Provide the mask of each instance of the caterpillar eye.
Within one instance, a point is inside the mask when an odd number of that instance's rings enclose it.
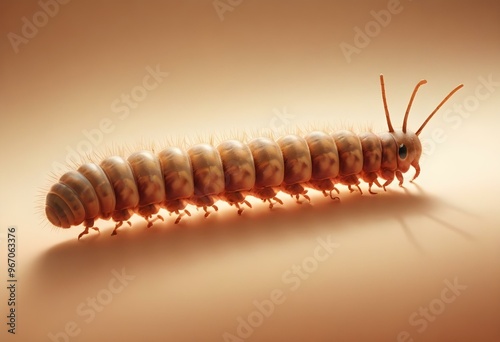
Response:
[[[407,148],[404,144],[402,144],[399,146],[398,155],[399,153],[399,158],[403,160],[406,158],[408,153]]]

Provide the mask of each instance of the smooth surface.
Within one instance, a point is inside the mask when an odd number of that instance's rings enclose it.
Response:
[[[73,333],[68,341],[396,341],[454,341],[500,341],[500,244],[498,131],[500,120],[500,7],[497,1],[401,1],[399,7],[385,1],[234,1],[221,20],[211,1],[71,1],[59,7],[58,12],[15,52],[6,35],[11,32],[21,35],[25,17],[30,21],[41,8],[37,1],[4,1],[0,4],[0,98],[2,166],[0,218],[0,337],[1,341],[51,341],[49,334]],[[267,204],[257,201],[239,217],[235,208],[220,204],[220,210],[205,219],[202,211],[192,211],[174,226],[175,214],[147,230],[145,220],[133,219],[133,228],[123,227],[117,236],[109,237],[114,223],[99,220],[100,236],[94,232],[77,242],[81,228],[52,229],[37,209],[50,186],[49,176],[81,150],[95,161],[122,147],[136,150],[169,140],[180,145],[241,136],[241,132],[258,131],[267,136],[299,126],[305,130],[322,128],[325,123],[340,128],[381,131],[386,126],[379,84],[379,73],[385,74],[388,103],[394,126],[399,128],[414,85],[421,79],[428,79],[415,98],[407,127],[414,132],[444,96],[460,83],[466,84],[428,124],[421,135],[426,153],[419,179],[402,190],[395,184],[376,195],[352,193],[340,185],[340,203],[311,192],[312,202],[298,205],[288,196],[280,195],[286,204],[270,211]],[[17,335],[7,334],[6,241],[8,225],[18,226]],[[356,28],[372,30],[369,39],[357,38],[358,50],[347,59],[340,44],[355,44]],[[384,20],[380,10],[400,10]],[[385,26],[375,25],[373,12]],[[404,176],[407,181],[414,175],[412,170]],[[123,269],[128,276],[116,278]],[[249,319],[254,328],[243,327]]]

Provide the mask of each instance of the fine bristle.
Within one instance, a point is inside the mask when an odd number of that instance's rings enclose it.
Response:
[[[346,121],[342,121],[336,124],[329,121],[317,121],[304,124],[293,124],[281,126],[275,129],[261,128],[262,129],[250,128],[243,130],[233,129],[214,133],[198,132],[190,136],[172,136],[166,137],[161,140],[142,139],[134,143],[117,144],[116,142],[112,142],[97,149],[91,154],[80,155],[79,161],[72,159],[63,164],[63,170],[53,170],[49,171],[47,180],[52,184],[58,180],[65,172],[78,169],[82,165],[86,163],[94,163],[98,164],[103,160],[111,156],[119,156],[126,159],[135,152],[143,150],[150,151],[157,153],[165,148],[174,146],[186,150],[194,145],[204,143],[216,146],[222,142],[228,140],[236,140],[247,143],[253,139],[260,137],[264,137],[276,140],[282,136],[291,134],[303,136],[312,131],[322,131],[328,133],[340,130],[348,130],[356,133],[372,130],[372,125],[367,123],[351,123]],[[46,195],[46,186],[42,190]]]

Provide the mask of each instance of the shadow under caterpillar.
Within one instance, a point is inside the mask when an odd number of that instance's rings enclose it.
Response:
[[[156,154],[150,151],[141,151],[131,154],[127,159],[117,156],[106,157],[100,164],[87,163],[61,176],[58,182],[51,187],[46,197],[45,212],[48,219],[54,226],[66,228],[84,223],[84,230],[77,239],[88,233],[89,229],[100,230],[93,225],[96,219],[112,219],[117,223],[111,235],[116,234],[118,228],[133,215],[138,214],[146,219],[149,227],[158,219],[164,220],[158,213],[161,208],[178,215],[175,224],[185,215],[192,215],[185,207],[189,204],[203,208],[206,217],[210,214],[209,207],[217,211],[216,200],[222,200],[236,207],[240,216],[244,205],[251,207],[245,196],[253,196],[268,202],[270,208],[281,201],[276,195],[281,191],[295,197],[298,203],[301,196],[310,201],[307,188],[322,191],[324,195],[334,198],[333,191],[339,192],[335,184],[347,185],[352,192],[355,185],[362,194],[359,184],[361,180],[368,183],[370,194],[374,184],[385,189],[396,177],[403,186],[403,174],[413,167],[416,172],[412,180],[418,177],[420,170],[419,161],[422,151],[422,146],[418,136],[429,121],[444,103],[464,85],[459,85],[444,98],[415,133],[407,130],[407,122],[411,106],[419,87],[428,81],[422,80],[416,85],[410,98],[401,130],[395,130],[392,125],[386,99],[383,75],[379,76],[388,131],[377,134],[369,132],[357,134],[347,130],[331,132],[313,131],[303,136],[295,135],[286,135],[276,140],[268,138],[256,138],[246,143],[235,140],[227,140],[216,146],[205,144],[197,144],[185,151],[177,147],[168,147]],[[382,185],[378,178],[385,180]]]

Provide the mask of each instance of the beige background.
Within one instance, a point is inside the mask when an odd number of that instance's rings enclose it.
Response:
[[[6,0],[0,4],[0,98],[2,165],[0,219],[0,312],[2,341],[50,341],[48,335],[62,332],[68,325],[74,334],[67,341],[224,341],[224,333],[237,334],[239,318],[256,317],[254,301],[263,302],[274,293],[282,293],[281,302],[243,341],[395,341],[406,332],[415,341],[500,341],[500,218],[498,213],[499,169],[498,149],[500,60],[500,8],[497,1],[402,1],[386,27],[373,26],[371,11],[387,10],[388,1],[234,1],[221,20],[211,0],[171,1],[72,1],[61,6],[28,40],[14,48],[7,34],[22,35],[23,18],[44,20],[39,2]],[[430,81],[416,97],[409,125],[416,130],[437,103],[459,82],[466,86],[447,103],[421,134],[427,150],[418,182],[373,196],[350,193],[342,186],[339,204],[314,193],[311,203],[300,206],[283,196],[286,204],[271,211],[261,202],[238,218],[234,209],[221,206],[221,211],[205,220],[200,212],[174,226],[172,217],[146,231],[142,220],[111,238],[112,222],[99,222],[102,235],[92,234],[79,242],[75,239],[81,229],[51,229],[36,210],[56,164],[64,164],[69,150],[89,143],[82,130],[95,131],[104,119],[110,126],[94,150],[105,153],[115,146],[135,146],[165,139],[208,137],[233,130],[265,132],[313,123],[386,129],[377,75],[385,73],[390,108],[398,127],[414,84],[424,77]],[[17,335],[6,334],[6,235],[8,225],[18,226]],[[130,94],[156,66],[170,74],[144,95],[124,120],[111,106],[124,94]],[[319,238],[339,243],[334,253],[314,267],[296,290],[288,280],[293,266],[311,262]],[[367,26],[379,31],[348,62],[340,47],[342,43],[354,44],[355,29]],[[440,313],[420,332],[421,325],[410,324],[409,318],[428,306]],[[113,270],[123,271],[135,278],[109,298]],[[464,285],[451,303],[445,280]],[[98,295],[99,311],[88,311],[87,300]],[[497,81],[489,92],[481,87],[480,78]]]

